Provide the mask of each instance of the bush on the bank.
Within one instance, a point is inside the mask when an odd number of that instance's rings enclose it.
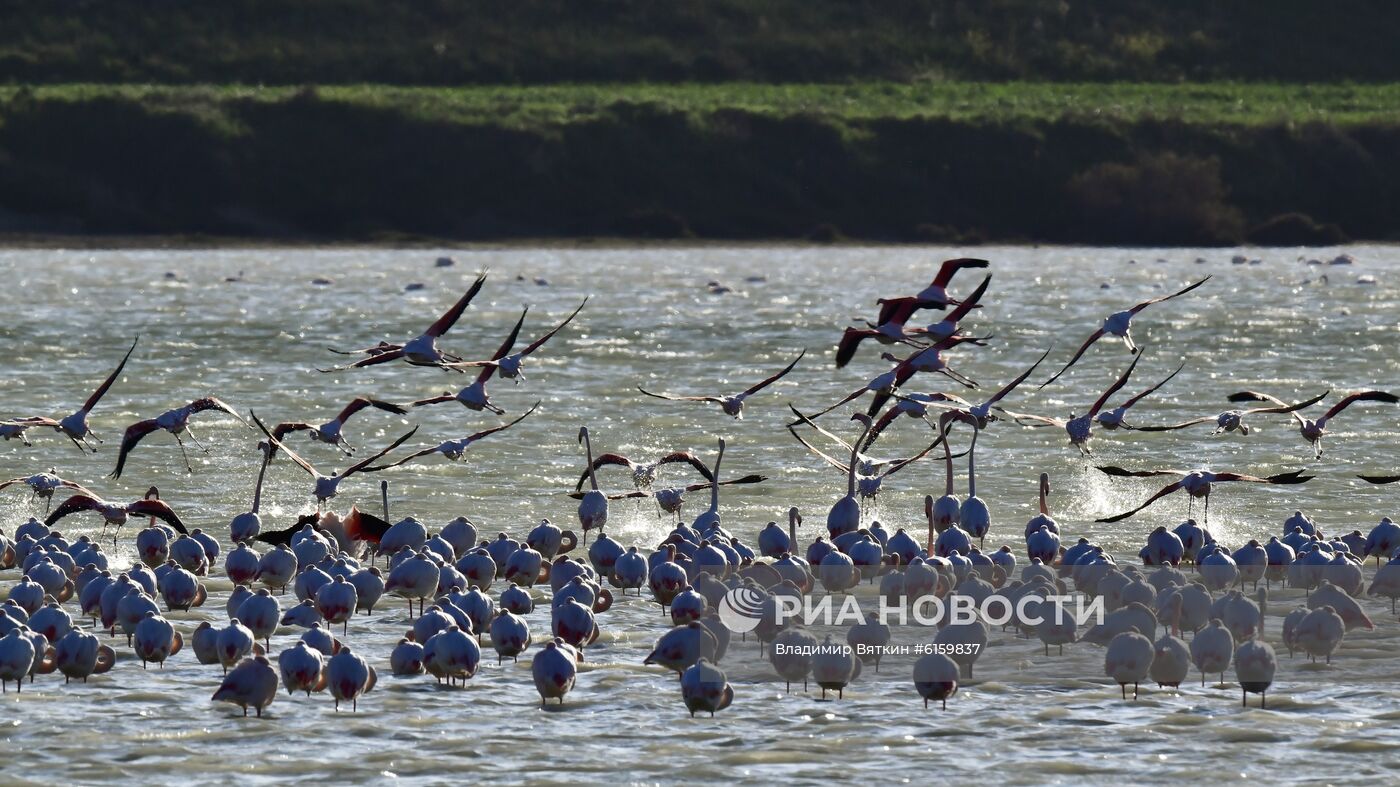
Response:
[[[1107,162],[1095,165],[1071,179],[1065,190],[1084,227],[1095,227],[1101,241],[1111,243],[1159,245],[1223,245],[1236,243],[1242,238],[1244,222],[1241,212],[1228,202],[1219,160],[1190,157],[1171,152],[1141,155],[1134,163]]]

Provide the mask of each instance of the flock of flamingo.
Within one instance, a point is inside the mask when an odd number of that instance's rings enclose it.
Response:
[[[50,470],[0,483],[28,487],[45,512],[0,537],[0,571],[13,571],[0,611],[0,686],[17,691],[56,670],[68,681],[109,673],[121,660],[159,666],[184,651],[224,672],[212,697],[260,715],[280,692],[325,693],[354,710],[385,668],[396,678],[428,674],[450,687],[475,677],[488,642],[499,662],[532,653],[530,670],[542,703],[564,703],[611,607],[620,603],[658,603],[671,622],[644,663],[676,674],[689,713],[723,711],[736,697],[721,664],[735,634],[719,613],[740,598],[773,675],[839,695],[892,640],[890,626],[872,620],[853,625],[835,642],[777,614],[778,598],[851,593],[868,580],[890,604],[928,595],[1031,610],[1059,605],[1071,593],[1103,600],[1104,618],[1082,631],[1072,618],[1047,615],[1008,623],[1049,650],[1080,642],[1104,647],[1104,674],[1126,694],[1146,681],[1178,689],[1195,667],[1202,678],[1234,672],[1244,703],[1256,692],[1262,706],[1279,667],[1273,641],[1329,663],[1349,630],[1375,627],[1362,602],[1366,596],[1400,599],[1400,526],[1384,518],[1370,533],[1326,534],[1300,511],[1285,521],[1278,536],[1229,547],[1209,531],[1210,495],[1222,483],[1297,485],[1312,479],[1299,470],[1264,476],[1211,470],[1099,467],[1109,477],[1174,477],[1139,506],[1099,522],[1123,521],[1179,491],[1187,497],[1185,523],[1151,530],[1134,565],[1082,537],[1072,544],[1049,511],[1050,478],[1039,477],[1039,512],[1023,528],[1023,547],[983,551],[992,516],[975,489],[978,434],[1000,423],[1063,429],[1070,444],[1091,458],[1094,430],[1173,431],[1214,424],[1215,432],[1250,433],[1246,419],[1290,418],[1319,460],[1329,424],[1355,405],[1400,403],[1386,391],[1366,390],[1343,396],[1317,419],[1305,414],[1331,392],[1292,402],[1252,389],[1228,397],[1240,407],[1171,424],[1153,424],[1128,413],[1182,371],[1137,390],[1127,388],[1145,350],[1132,340],[1133,319],[1208,284],[1211,276],[1108,316],[1041,388],[1062,379],[1103,337],[1121,338],[1129,358],[1118,378],[1083,411],[1062,417],[1018,412],[1006,407],[1054,350],[993,392],[952,367],[954,348],[983,346],[992,338],[966,332],[991,284],[990,272],[961,299],[949,292],[958,272],[989,268],[986,259],[954,259],[917,293],[880,299],[877,319],[845,330],[835,350],[839,369],[873,339],[894,366],[828,407],[807,414],[791,404],[790,436],[842,475],[846,490],[827,513],[826,532],[802,545],[800,510],[790,509],[786,528],[770,521],[750,542],[722,523],[721,487],[763,483],[761,474],[721,480],[724,439],[711,463],[688,450],[639,459],[595,450],[587,426],[577,432],[586,463],[573,490],[582,537],[545,520],[527,533],[489,538],[465,515],[433,530],[411,516],[391,523],[386,482],[381,482],[382,511],[329,509],[345,480],[433,457],[458,460],[476,443],[528,419],[540,404],[499,425],[396,455],[417,428],[359,457],[344,434],[349,419],[455,402],[473,411],[504,415],[485,390],[495,375],[521,382],[525,363],[576,318],[588,302],[516,352],[528,308],[490,358],[470,361],[439,346],[488,281],[485,273],[419,337],[335,352],[355,360],[325,370],[343,372],[394,362],[472,375],[459,391],[403,404],[357,396],[329,419],[273,423],[208,396],[129,425],[121,438],[111,478],[129,471],[148,436],[168,432],[192,474],[185,440],[206,451],[191,429],[192,416],[214,411],[257,431],[260,462],[251,509],[231,518],[227,540],[189,527],[154,487],[140,500],[116,503]],[[992,628],[980,618],[918,633],[939,647],[913,662],[913,687],[924,702],[946,702],[971,675]],[[863,513],[886,479],[917,462],[942,460],[947,473],[944,494],[925,498],[926,533],[889,530]],[[101,450],[88,418],[121,381],[139,338],[79,408],[62,418],[31,414],[0,421],[0,437],[33,446],[35,436],[52,430],[84,452]],[[283,528],[267,527],[259,511],[265,474],[280,456],[307,473],[316,507]],[[387,595],[408,603],[408,626],[386,664],[371,664],[345,641],[354,614],[374,615]],[[625,546],[606,532],[610,502],[647,499],[677,521],[658,544]],[[79,513],[96,514],[114,542],[129,519],[149,519],[135,535],[137,561],[123,571],[109,566],[102,535],[65,536],[58,524]],[[771,375],[739,393],[687,395],[638,390],[649,398],[714,405],[737,420],[753,397],[795,370],[806,350]],[[220,569],[231,583],[226,624],[183,629],[162,614],[204,605],[211,597],[203,579]],[[880,460],[870,454],[882,435],[904,422],[929,426],[927,447],[912,456]],[[1306,593],[1275,633],[1264,626],[1273,582]],[[302,457],[285,442],[298,431],[350,463],[334,473]],[[867,395],[847,437],[818,419]],[[609,466],[626,470],[632,489],[605,494],[597,477]],[[684,522],[685,494],[708,490],[709,505]],[[955,495],[955,458],[967,457],[967,498]],[[547,603],[549,632],[535,633],[526,617]],[[956,386],[952,392],[914,390],[933,374]],[[694,482],[662,488],[661,473],[694,473]],[[297,634],[274,658],[272,640]],[[920,328],[915,318],[928,311],[943,315]],[[1371,483],[1394,483],[1400,476],[1361,476]],[[1377,564],[1368,584],[1363,568],[1371,556]],[[956,433],[966,433],[966,447],[953,452]]]

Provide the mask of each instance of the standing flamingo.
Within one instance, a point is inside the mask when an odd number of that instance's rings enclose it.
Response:
[[[578,440],[585,446],[589,470],[589,478],[592,488],[581,500],[578,509],[578,517],[584,532],[584,546],[590,529],[597,529],[601,532],[606,523],[608,514],[608,498],[600,491],[593,465],[593,457],[591,449],[591,441],[587,427],[585,426],[579,429]]]

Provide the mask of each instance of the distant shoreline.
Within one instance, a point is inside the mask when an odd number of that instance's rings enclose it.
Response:
[[[517,88],[412,88],[378,85],[262,89],[248,86],[56,85],[0,88],[0,242],[6,245],[167,246],[364,245],[593,245],[646,241],[729,244],[787,242],[970,246],[986,243],[1164,247],[1333,246],[1353,241],[1400,241],[1400,85],[1111,84],[959,83],[928,85],[872,83],[847,85],[575,85]]]
[[[461,240],[447,238],[359,239],[179,235],[11,234],[0,232],[0,251],[27,250],[166,250],[275,249],[403,249],[445,253],[499,249],[554,248],[571,250],[647,248],[670,249],[705,248],[909,248],[960,249],[975,255],[978,248],[1091,248],[1171,251],[1185,248],[1314,251],[1323,254],[1328,249],[1400,246],[1400,240],[1355,240],[1333,246],[1270,245],[1244,243],[1234,246],[1191,246],[990,241],[975,245],[910,241],[906,242],[851,239],[829,242],[819,242],[801,238],[760,240],[627,238],[623,237],[539,238],[516,238],[497,241]]]

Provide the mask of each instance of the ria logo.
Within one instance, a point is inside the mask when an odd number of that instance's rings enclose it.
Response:
[[[745,634],[754,630],[758,625],[762,616],[765,594],[757,589],[749,587],[737,587],[728,591],[719,602],[717,612],[721,622],[733,633]]]

